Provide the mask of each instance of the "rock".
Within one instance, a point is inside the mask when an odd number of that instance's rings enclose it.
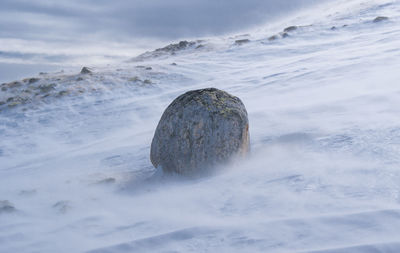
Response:
[[[329,29],[333,31],[338,29],[336,27],[336,26],[333,26]]]
[[[289,37],[289,34],[285,32],[281,34],[282,38],[286,38]]]
[[[191,44],[191,42],[185,41],[180,41],[178,44],[178,48],[185,48]]]
[[[141,62],[147,59],[169,55],[175,55],[180,52],[190,49],[195,49],[199,42],[200,43],[199,39],[198,41],[181,41],[178,43],[170,44],[164,47],[156,49],[157,50],[146,52],[132,59],[134,61],[139,61]]]
[[[7,200],[0,200],[0,214],[3,213],[8,213],[16,211],[15,207]]]
[[[14,88],[22,86],[22,84],[20,82],[16,81],[9,83],[6,85],[10,88]]]
[[[388,20],[390,18],[383,16],[379,16],[377,17],[372,21],[375,23]]]
[[[240,99],[225,92],[214,88],[209,88],[190,91],[176,98],[167,108],[164,112],[158,124],[152,141],[150,158],[153,165],[157,168],[161,168],[165,172],[171,172],[186,175],[196,175],[209,172],[212,167],[219,164],[224,163],[237,156],[245,156],[248,152],[250,148],[249,135],[249,126],[247,112],[243,104]]]
[[[63,91],[59,91],[56,96],[59,97],[61,97],[69,94],[71,92],[67,90],[61,90]]]
[[[177,66],[177,63],[174,62],[170,64],[173,66]]]
[[[51,91],[54,90],[57,85],[58,84],[52,83],[50,84],[45,84],[41,85],[38,87],[41,93],[46,93]]]
[[[36,82],[40,80],[39,78],[30,78],[29,80],[28,78],[28,83],[31,84]]]
[[[283,31],[285,33],[291,32],[298,29],[298,27],[296,26],[288,26],[290,27],[286,27]]]
[[[152,70],[152,67],[146,67],[145,70]]]
[[[91,69],[87,67],[84,67],[82,68],[80,73],[83,74],[91,74],[92,72],[92,70]]]
[[[274,36],[270,36],[268,39],[269,41],[273,41],[279,38],[278,37],[277,35],[272,35]]]
[[[180,42],[175,44],[171,44],[162,48],[157,49],[155,50],[156,52],[159,51],[169,52],[173,53],[177,51],[182,50],[195,45],[196,43],[197,42],[189,41],[180,41]]]
[[[13,107],[17,106],[21,104],[26,104],[29,100],[29,99],[25,97],[16,96],[14,97],[10,97],[5,101],[8,103],[8,107]]]
[[[145,84],[152,84],[152,81],[148,79],[146,79],[142,82]]]
[[[241,40],[236,40],[235,43],[237,45],[241,45],[247,43],[251,42],[250,41],[249,39],[239,39]]]

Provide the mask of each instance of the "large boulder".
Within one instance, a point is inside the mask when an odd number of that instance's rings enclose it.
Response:
[[[156,129],[155,134],[152,141],[150,158],[152,163],[156,168],[161,167],[164,172],[173,172],[186,175],[195,175],[209,172],[214,166],[228,161],[236,156],[245,156],[249,151],[250,146],[249,135],[249,126],[247,112],[243,104],[240,99],[225,92],[214,88],[203,89],[190,91],[176,98],[167,108],[163,114]]]

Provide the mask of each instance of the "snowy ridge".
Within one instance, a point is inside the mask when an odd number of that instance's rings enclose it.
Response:
[[[43,74],[33,81],[26,79],[0,92],[0,121],[0,200],[8,200],[15,209],[7,208],[0,202],[0,252],[317,252],[399,252],[400,238],[400,127],[398,117],[400,113],[400,89],[398,85],[400,62],[400,3],[396,1],[346,1],[338,0],[309,9],[243,35],[224,38],[206,38],[201,43],[204,47],[191,46],[153,57],[147,52],[145,58],[106,67],[93,66],[91,74],[65,73]],[[154,130],[163,110],[176,96],[188,90],[215,86],[240,97],[248,110],[253,155],[250,159],[226,166],[215,176],[193,180],[167,177],[154,170],[149,160],[149,147]],[[23,89],[32,89],[31,93],[24,94],[24,100],[7,101],[9,97],[21,96]],[[373,22],[377,16],[388,16],[388,20]],[[284,29],[290,26],[298,27],[285,34]],[[241,44],[235,41],[249,39]]]

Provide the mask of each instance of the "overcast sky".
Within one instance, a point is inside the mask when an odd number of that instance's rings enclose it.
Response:
[[[86,38],[97,39],[105,38],[115,40],[133,39],[138,38],[175,39],[187,36],[189,37],[211,35],[217,35],[247,28],[261,23],[280,15],[317,1],[313,0],[106,0],[0,0],[0,37],[48,40],[73,40]]]

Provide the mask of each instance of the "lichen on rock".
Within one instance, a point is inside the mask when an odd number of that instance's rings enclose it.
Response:
[[[190,91],[176,98],[167,108],[163,114],[156,129],[155,134],[152,141],[150,158],[152,163],[156,168],[160,167],[165,172],[171,172],[186,175],[195,175],[209,172],[213,168],[217,165],[227,162],[236,156],[245,156],[249,151],[250,146],[249,135],[249,124],[246,110],[240,99],[225,92],[214,88],[209,88]]]

